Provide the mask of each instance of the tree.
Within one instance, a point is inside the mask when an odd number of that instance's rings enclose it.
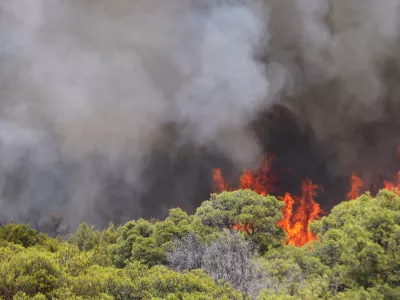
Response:
[[[311,230],[318,234],[318,240],[302,247],[280,245],[282,232],[274,227],[280,216],[280,203],[276,198],[257,195],[249,191],[237,191],[213,196],[200,207],[195,215],[190,216],[179,209],[173,209],[164,221],[144,220],[130,221],[116,230],[112,224],[100,233],[83,223],[68,242],[39,233],[26,225],[9,224],[0,228],[0,299],[53,299],[57,300],[112,299],[242,299],[249,297],[255,299],[400,299],[400,197],[394,192],[382,191],[375,197],[367,194],[353,201],[342,203],[333,208],[330,214],[311,224]],[[167,263],[179,273],[161,265]],[[259,248],[264,249],[261,256],[256,252]]]
[[[159,264],[166,264],[166,250],[171,246],[174,239],[182,237],[189,232],[189,225],[186,221],[178,222],[174,222],[177,220],[168,219],[164,221],[154,222],[153,223],[142,219],[137,220],[139,221],[132,221],[125,224],[125,225],[118,229],[118,237],[115,245],[113,248],[113,263],[119,267],[123,267],[130,261],[139,261],[148,265],[153,266]]]
[[[398,250],[400,246],[400,198],[393,192],[383,190],[374,198],[367,193],[354,201],[342,203],[335,207],[329,215],[312,224],[312,230],[318,233],[320,240],[316,245],[316,254],[324,264],[337,271],[341,279],[341,284],[338,291],[363,288],[368,292],[371,289],[377,289],[388,299],[396,299],[400,294],[400,255]]]
[[[204,245],[200,238],[193,233],[190,233],[181,239],[175,239],[171,247],[167,252],[167,257],[168,265],[179,271],[198,269],[201,268],[203,255],[205,246]]]
[[[55,258],[51,253],[38,251],[32,247],[21,251],[19,251],[13,255],[10,255],[8,259],[1,262],[0,267],[0,296],[2,296],[6,299],[12,299],[14,295],[19,292],[23,292],[32,297],[38,294],[50,295],[50,293],[60,287],[61,283],[62,271]]]
[[[234,288],[245,292],[250,293],[254,296],[258,295],[261,286],[261,282],[264,278],[257,268],[252,259],[255,254],[255,245],[250,241],[246,241],[240,233],[225,231],[219,235],[217,239],[213,241],[205,247],[201,263],[202,268],[217,281],[223,280],[227,282]]]
[[[93,249],[99,242],[100,236],[100,232],[95,231],[93,226],[91,227],[86,223],[81,223],[78,228],[76,233],[71,235],[69,239],[69,242],[78,246],[79,249],[87,251]]]
[[[0,227],[0,240],[10,242],[21,245],[27,247],[34,246],[39,240],[37,232],[29,226],[24,224],[13,224],[11,223],[4,226]]]
[[[247,236],[259,245],[262,252],[274,247],[281,245],[281,241],[285,235],[284,230],[277,225],[278,221],[282,219],[282,214],[281,210],[284,204],[283,202],[272,196],[264,196],[249,190],[241,190],[230,192],[224,192],[220,194],[213,194],[210,200],[203,202],[196,212],[196,216],[200,218],[203,224],[221,229],[225,228],[239,230],[245,232]]]

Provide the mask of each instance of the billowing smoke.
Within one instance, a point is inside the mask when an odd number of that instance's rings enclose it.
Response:
[[[165,171],[161,162],[153,167],[149,175],[145,169],[155,161],[156,151],[170,156],[182,148],[203,148],[207,151],[219,152],[240,164],[248,164],[255,160],[260,150],[255,139],[244,128],[265,103],[269,84],[264,75],[265,65],[254,59],[254,49],[261,46],[266,37],[266,21],[260,5],[255,2],[246,4],[236,1],[198,4],[194,1],[88,1],[19,0],[1,2],[1,119],[1,156],[2,170],[0,210],[12,219],[22,220],[33,215],[61,214],[67,223],[74,224],[83,220],[98,223],[110,220],[120,221],[157,211],[164,207],[163,197],[172,196],[167,194],[148,205],[139,201],[149,189],[159,189],[151,184],[153,173]],[[184,181],[181,186],[174,186],[177,191],[188,188]]]
[[[269,1],[271,9],[270,20],[271,41],[268,59],[279,63],[286,72],[285,88],[280,95],[280,103],[294,114],[298,124],[311,129],[313,139],[309,146],[312,153],[325,163],[330,180],[334,176],[348,175],[355,171],[362,175],[368,185],[381,184],[384,176],[393,176],[395,168],[396,146],[400,142],[398,117],[399,107],[399,91],[395,84],[399,79],[399,10],[400,0],[379,1],[341,0],[330,1],[314,0],[299,0],[297,1]],[[318,178],[318,174],[313,175]]]
[[[110,221],[118,223],[139,217],[156,217],[164,215],[169,207],[179,206],[192,211],[210,192],[211,168],[220,166],[229,172],[254,165],[265,151],[276,152],[282,165],[318,181],[339,200],[347,186],[348,175],[355,171],[364,176],[369,185],[392,171],[399,135],[398,66],[399,0],[223,0],[219,1],[203,0],[134,0],[15,0],[0,2],[0,213],[9,219],[42,224],[53,214],[63,218],[63,224],[75,227],[81,220],[102,226]]]

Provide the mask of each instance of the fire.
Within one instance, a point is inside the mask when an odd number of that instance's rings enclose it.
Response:
[[[364,183],[362,179],[355,174],[354,173],[351,177],[351,189],[347,195],[348,198],[352,200],[357,199],[359,196],[360,189],[364,186]],[[384,181],[383,184],[384,189],[388,190],[389,191],[393,191],[398,195],[400,196],[400,171],[398,171],[396,177],[394,181]],[[397,159],[400,159],[400,146],[398,146],[397,149],[396,153]]]
[[[253,228],[252,228],[251,224],[242,224],[238,223],[240,224],[234,224],[232,227],[234,230],[244,232],[244,233],[248,233],[252,232]]]
[[[384,187],[386,190],[396,192],[394,193],[400,196],[400,169],[397,173],[394,181],[384,181]],[[398,146],[396,151],[397,159],[400,159],[400,146]]]
[[[394,183],[388,181],[384,181],[384,185],[385,189],[389,191],[395,188],[395,187]]]
[[[293,196],[289,193],[285,193],[284,197],[278,197],[284,202],[283,217],[277,224],[286,231],[288,237],[286,244],[298,246],[302,246],[309,242],[316,240],[317,238],[310,230],[309,225],[312,221],[320,218],[320,215],[324,213],[321,209],[319,204],[315,202],[316,192],[320,187],[308,179],[303,180],[301,188],[302,192],[300,197]],[[262,195],[266,195],[275,192],[277,179],[275,175],[271,170],[271,163],[276,160],[276,156],[268,155],[263,158],[257,171],[244,170],[240,178],[239,187],[234,189],[250,189]],[[232,189],[224,178],[220,169],[213,169],[213,182],[214,192],[218,193]],[[351,177],[351,188],[347,195],[348,199],[354,200],[359,197],[361,190],[364,186],[364,181],[354,173]],[[384,189],[393,191],[400,196],[400,170],[393,182],[387,181],[384,182]],[[231,227],[238,231],[249,233],[253,230],[251,224],[235,224]],[[397,149],[397,155],[400,160],[400,145]],[[290,169],[284,169],[289,173],[296,174]]]
[[[287,232],[288,239],[286,243],[291,245],[302,246],[308,242],[316,240],[316,236],[312,234],[309,228],[309,223],[318,218],[322,211],[318,203],[313,200],[319,187],[307,178],[302,184],[302,195],[299,197],[292,197],[291,193],[286,193],[283,199],[285,204],[283,210],[283,219],[277,224]],[[277,180],[271,170],[271,163],[277,158],[274,156],[265,156],[262,161],[258,170],[254,172],[245,169],[240,177],[239,189],[250,189],[262,195],[266,195],[274,191],[274,185]],[[228,185],[222,175],[221,169],[214,169],[213,173],[215,193],[218,193],[228,189]],[[236,224],[232,227],[238,231],[249,233],[252,229],[251,224]]]
[[[364,185],[364,183],[362,179],[355,174],[354,173],[351,177],[351,189],[349,193],[347,195],[348,199],[353,200],[357,199],[359,196],[360,190]]]
[[[316,194],[316,190],[320,187],[308,179],[303,181],[302,186],[302,195],[299,201],[299,207],[296,214],[291,218],[297,223],[300,228],[300,233],[294,236],[290,236],[289,244],[300,246],[308,242],[316,239],[316,236],[312,234],[309,228],[309,223],[316,219],[319,219],[319,214],[322,213],[321,209],[319,204],[314,201],[314,198]]]
[[[392,190],[398,195],[400,195],[400,170],[399,170],[396,175],[395,181],[394,182],[384,181],[384,186],[386,190]],[[397,159],[400,159],[400,144],[397,148],[396,155],[397,155]]]
[[[250,189],[260,194],[265,196],[273,191],[274,184],[276,180],[271,171],[271,163],[277,158],[272,155],[266,155],[262,160],[260,164],[259,169],[255,172],[248,170],[243,170],[243,173],[240,178],[240,189]]]
[[[227,191],[229,190],[229,186],[225,179],[223,178],[222,173],[220,169],[214,169],[213,172],[213,187],[215,192],[218,193],[222,192],[223,191]]]
[[[316,219],[319,219],[322,212],[319,204],[314,201],[314,197],[319,186],[314,184],[311,180],[307,179],[302,182],[302,196],[293,198],[290,193],[286,193],[283,199],[285,206],[284,205],[283,219],[277,224],[284,229],[287,234],[288,238],[287,244],[298,246],[301,246],[311,241],[316,240],[316,236],[309,230],[309,223]],[[293,213],[293,207],[296,203],[297,209],[295,213]]]
[[[396,194],[400,195],[400,171],[398,171],[395,180],[395,182],[384,181],[384,186],[386,190],[393,190]]]

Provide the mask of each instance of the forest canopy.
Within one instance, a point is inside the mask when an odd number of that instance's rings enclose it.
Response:
[[[355,200],[343,202],[333,208],[329,214],[311,223],[311,231],[318,236],[317,240],[300,247],[285,244],[285,233],[277,224],[282,218],[282,201],[272,196],[262,196],[248,189],[214,194],[191,215],[178,208],[171,209],[166,220],[134,220],[115,228],[113,224],[99,232],[84,222],[68,239],[52,238],[33,229],[29,225],[9,223],[0,227],[0,299],[155,299],[393,299],[400,299],[400,197],[393,191],[382,190],[374,197],[367,193]]]

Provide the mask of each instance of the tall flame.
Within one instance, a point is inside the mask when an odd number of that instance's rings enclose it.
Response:
[[[347,195],[348,199],[353,200],[357,199],[359,196],[361,187],[365,186],[364,185],[364,183],[362,179],[355,174],[354,173],[351,177],[351,189]]]
[[[229,186],[228,184],[222,175],[222,173],[220,169],[213,169],[213,188],[216,193],[219,193],[223,191],[227,191],[229,190]]]
[[[396,194],[400,195],[400,171],[398,171],[396,175],[395,181],[394,182],[384,181],[384,186],[386,190],[393,190]]]
[[[286,244],[298,246],[302,246],[309,242],[316,240],[316,236],[310,231],[309,224],[314,220],[319,219],[321,214],[324,213],[314,199],[316,192],[320,187],[308,179],[302,181],[301,189],[302,193],[300,197],[292,196],[289,192],[282,197],[278,197],[284,202],[283,217],[277,224],[286,231],[288,237]],[[262,195],[266,195],[275,192],[275,186],[277,179],[271,169],[271,164],[277,157],[268,155],[263,158],[257,171],[244,170],[240,178],[238,189],[250,189]],[[213,182],[214,192],[218,193],[232,189],[224,178],[220,169],[213,169]],[[363,180],[354,173],[351,177],[351,188],[347,195],[348,199],[354,200],[359,197],[361,190],[364,186]],[[385,181],[384,184],[385,189],[394,191],[400,197],[400,170],[394,181]],[[233,229],[247,233],[251,232],[252,228],[252,224],[233,224]],[[400,160],[400,145],[397,149],[397,156]],[[289,168],[287,172],[294,173]]]
[[[288,238],[287,244],[298,246],[301,246],[311,241],[316,240],[316,236],[309,230],[309,223],[316,219],[319,219],[322,212],[319,204],[314,201],[314,197],[319,186],[314,184],[311,180],[307,179],[302,182],[302,196],[293,198],[290,193],[286,193],[283,199],[285,206],[284,205],[283,219],[277,224],[284,229],[287,234]],[[297,204],[297,210],[295,214],[293,214],[293,208],[294,204]]]
[[[283,199],[285,204],[283,210],[283,219],[277,224],[286,231],[288,239],[286,243],[291,245],[302,246],[311,241],[316,240],[316,236],[312,234],[309,228],[309,223],[318,218],[322,211],[318,203],[313,200],[319,187],[307,178],[302,184],[302,193],[301,197],[292,197],[291,193],[286,193]],[[262,195],[266,195],[274,191],[274,185],[277,179],[271,171],[271,164],[277,157],[268,155],[264,157],[258,170],[254,172],[245,169],[240,177],[239,189],[250,189]],[[228,185],[223,177],[220,169],[213,169],[214,190],[217,194],[228,189]],[[251,224],[236,224],[232,227],[238,231],[249,233],[252,228]]]
[[[263,157],[258,169],[255,173],[249,170],[244,169],[243,173],[240,177],[240,189],[250,189],[260,194],[265,196],[269,193],[273,192],[275,180],[276,180],[271,171],[271,163],[277,158],[272,155],[267,155]]]

